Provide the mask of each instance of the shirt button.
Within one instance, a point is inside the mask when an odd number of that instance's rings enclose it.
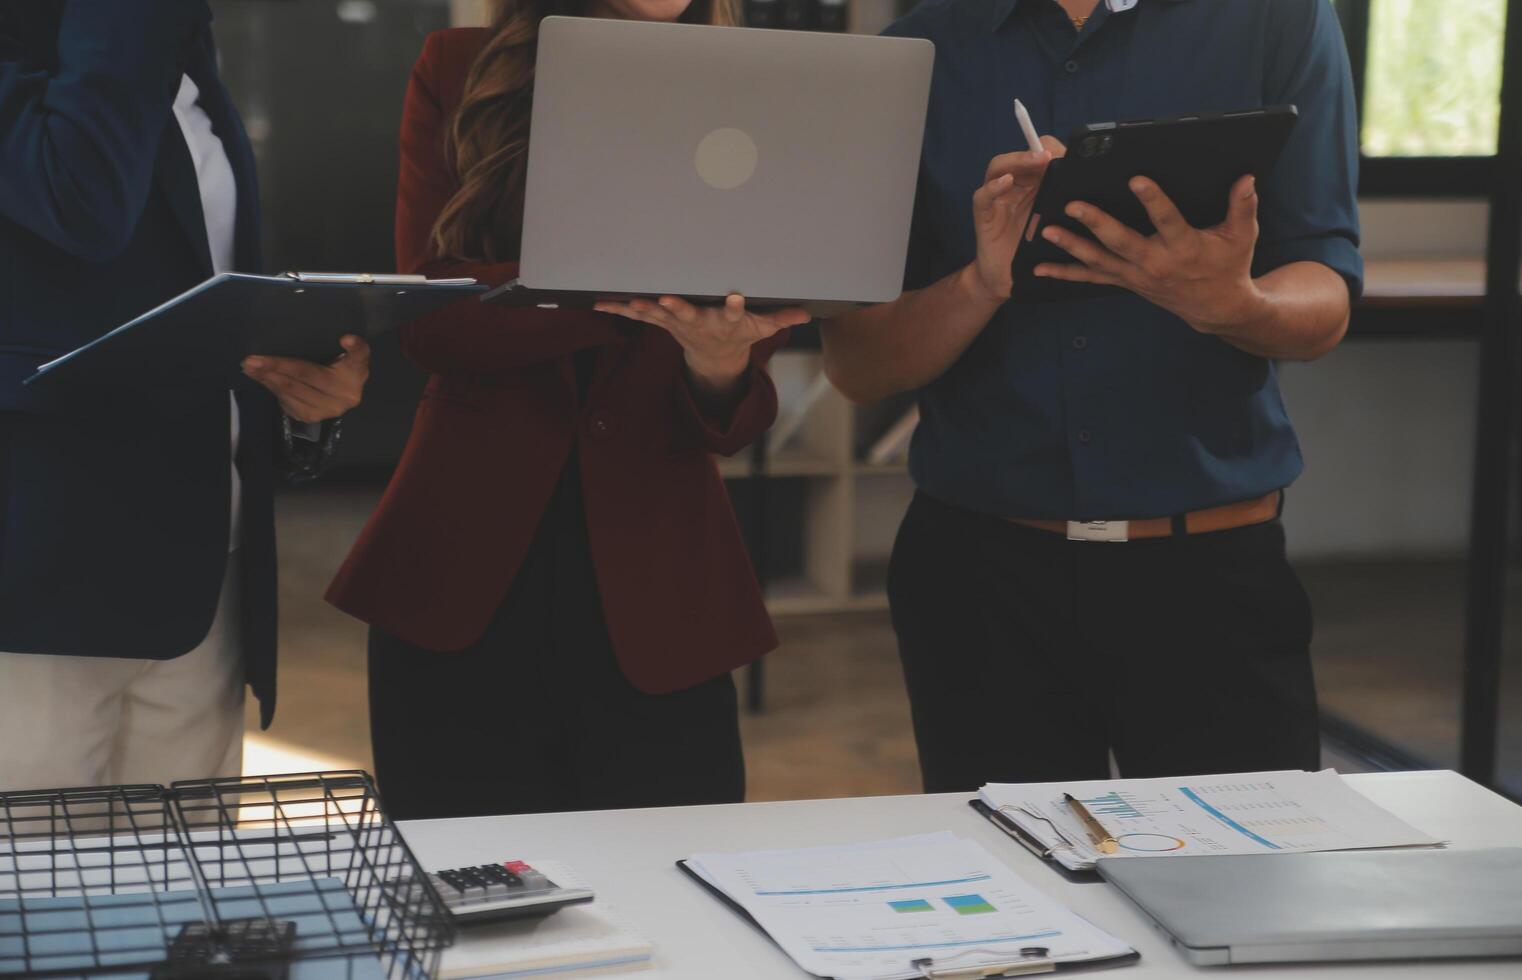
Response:
[[[1072,345],[1076,350],[1084,350],[1088,345],[1087,337],[1080,335],[1073,338]]]
[[[1065,63],[1064,69],[1070,74],[1075,73],[1079,70],[1079,63],[1075,60],[1070,60]]]
[[[1086,427],[1078,431],[1077,435],[1078,441],[1082,444],[1086,445],[1090,443],[1092,439],[1092,434]]]
[[[612,432],[612,422],[611,413],[604,410],[599,410],[590,417],[588,424],[589,431],[594,438],[601,439],[607,438]]]

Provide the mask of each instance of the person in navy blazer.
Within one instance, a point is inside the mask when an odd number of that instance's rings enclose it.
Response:
[[[266,727],[275,706],[276,608],[273,491],[279,468],[314,471],[332,446],[332,420],[358,403],[367,372],[369,349],[356,337],[345,338],[347,354],[331,365],[253,357],[233,389],[147,386],[128,376],[108,386],[22,386],[39,365],[83,344],[223,270],[259,271],[259,211],[253,153],[218,73],[206,0],[32,0],[0,6],[0,652],[0,789],[193,778],[238,772],[245,681],[260,700]]]

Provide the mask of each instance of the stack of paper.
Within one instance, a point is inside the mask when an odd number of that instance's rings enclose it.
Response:
[[[440,980],[500,980],[519,977],[643,969],[650,965],[654,949],[652,944],[607,908],[600,900],[587,905],[570,906],[545,917],[459,927],[456,944],[444,951],[439,972]],[[555,863],[535,860],[533,866],[564,887],[584,887],[569,869]]]
[[[1394,847],[1437,846],[1440,842],[1417,830],[1352,789],[1334,770],[1318,772],[1293,771],[1179,778],[1084,781],[1040,784],[988,784],[979,792],[984,802],[1050,851],[1052,859],[1072,870],[1091,870],[1101,854],[1078,815],[1064,800],[1064,792],[1075,796],[1118,842],[1117,857],[1265,854]]]
[[[872,843],[779,851],[695,855],[684,866],[748,913],[799,966],[811,974],[845,980],[905,980],[923,975],[919,962],[929,960],[932,970],[954,970],[1044,958],[1063,963],[1135,958],[1133,950],[1032,888],[976,843],[944,833]]]

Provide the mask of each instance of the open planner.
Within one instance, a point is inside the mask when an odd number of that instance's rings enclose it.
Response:
[[[1319,772],[1291,771],[1193,777],[985,785],[971,805],[1040,857],[1073,872],[1091,872],[1099,858],[1274,854],[1398,847],[1433,847],[1441,843],[1389,813],[1353,789],[1333,769]],[[1070,793],[1112,836],[1114,853],[1104,854],[1079,813],[1063,796]]]
[[[1133,949],[1037,891],[975,842],[942,833],[860,844],[745,853],[701,853],[678,865],[769,935],[801,968],[816,976],[855,980],[1012,976],[1092,965],[1130,963],[1139,957]]]

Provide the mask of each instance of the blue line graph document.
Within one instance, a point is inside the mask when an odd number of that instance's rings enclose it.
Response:
[[[1439,845],[1438,841],[1410,826],[1352,789],[1334,770],[1316,772],[1293,771],[1158,779],[1108,780],[1042,784],[988,784],[979,792],[984,801],[1052,850],[1053,858],[1069,869],[1086,870],[1102,855],[1087,828],[1062,794],[1073,794],[1117,841],[1117,857],[1155,857],[1185,855],[1239,855]]]
[[[1037,891],[976,843],[945,833],[864,844],[762,852],[695,855],[687,866],[744,908],[801,968],[812,974],[844,980],[881,980],[922,976],[912,962],[930,957],[938,970],[1017,962],[1024,956],[1043,955],[1062,963],[1130,956],[1131,948]]]

